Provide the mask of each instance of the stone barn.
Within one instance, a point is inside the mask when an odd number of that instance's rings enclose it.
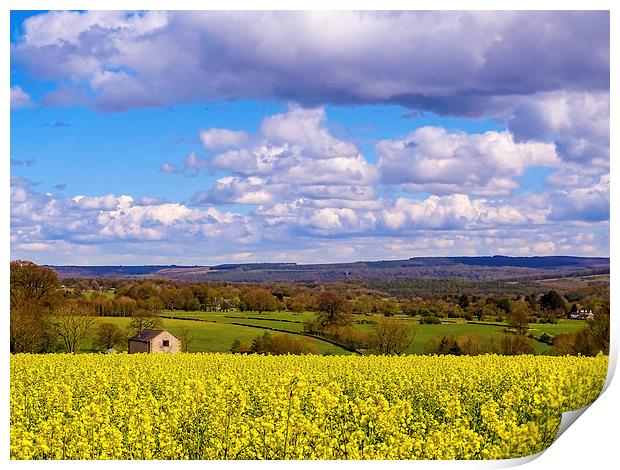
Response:
[[[163,330],[157,330],[145,329],[128,339],[128,353],[166,353],[173,354],[179,352],[181,349],[181,341],[168,332]]]

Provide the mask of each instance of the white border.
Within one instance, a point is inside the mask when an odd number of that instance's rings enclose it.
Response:
[[[0,205],[4,226],[0,232],[2,264],[0,270],[0,294],[3,304],[0,334],[6,349],[2,359],[3,371],[0,384],[4,395],[0,409],[2,440],[0,447],[0,459],[16,467],[43,465],[61,468],[78,466],[100,467],[108,462],[27,462],[9,461],[9,357],[8,353],[9,309],[9,192],[9,143],[10,133],[9,62],[10,58],[9,23],[10,10],[75,9],[204,9],[223,10],[246,9],[327,9],[339,10],[364,9],[403,9],[438,10],[442,9],[495,10],[525,9],[530,10],[611,10],[611,25],[618,24],[617,2],[609,0],[565,0],[561,2],[545,0],[497,1],[472,1],[465,3],[452,0],[418,1],[414,2],[386,0],[380,2],[323,0],[289,2],[272,0],[262,0],[260,4],[239,0],[197,2],[189,0],[164,1],[160,0],[56,0],[5,0],[0,7],[0,34],[4,39],[1,56],[3,74],[0,94],[4,109],[1,120],[3,151],[1,178],[2,184]],[[430,462],[426,461],[376,462],[355,462],[356,467],[368,468],[388,465],[393,468],[403,468],[413,466],[417,468],[496,468],[513,466],[528,462],[528,468],[548,469],[553,468],[609,468],[617,459],[616,424],[619,418],[620,387],[617,380],[610,382],[618,358],[618,321],[616,317],[612,321],[612,350],[610,354],[610,371],[607,390],[549,449],[538,456],[510,461]],[[238,466],[260,470],[295,466],[300,468],[341,467],[349,463],[342,462],[235,462],[172,462],[185,467],[234,468]],[[612,184],[611,191],[610,250],[611,260],[611,305],[615,306],[620,301],[613,262],[616,258],[618,243],[613,241],[619,233],[617,224],[618,192]],[[618,51],[618,35],[611,26],[611,128],[616,121],[618,99],[614,87],[619,78],[616,70],[619,64],[614,52]],[[171,462],[147,462],[126,461],[115,463],[125,468],[163,467],[171,465]],[[611,156],[616,154],[617,144],[612,131],[611,136]],[[612,158],[611,173],[613,182],[615,169]]]

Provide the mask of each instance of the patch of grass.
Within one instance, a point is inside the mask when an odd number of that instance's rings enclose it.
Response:
[[[545,332],[551,335],[555,335],[565,333],[569,333],[577,331],[586,327],[587,325],[586,321],[582,320],[576,320],[562,319],[556,324],[530,324],[530,328],[537,330],[541,332]]]

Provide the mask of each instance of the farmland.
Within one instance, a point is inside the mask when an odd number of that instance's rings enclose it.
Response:
[[[483,356],[472,357],[386,356],[348,357],[233,355],[225,354],[135,355],[54,354],[40,355],[19,354],[11,357],[11,457],[15,459],[495,459],[525,456],[542,450],[554,441],[562,412],[589,405],[601,391],[607,371],[607,357]]]
[[[180,335],[181,328],[189,328],[194,338],[190,347],[191,352],[228,352],[233,342],[237,339],[241,341],[250,342],[265,331],[251,326],[236,325],[224,322],[201,322],[189,320],[163,319],[162,327],[175,335]],[[332,344],[312,338],[306,340],[315,346],[318,354],[348,354],[349,352]],[[112,323],[124,329],[128,327],[130,319],[126,318],[105,317],[97,319],[98,323]],[[92,338],[84,343],[84,351],[93,351],[97,350],[92,345]]]
[[[311,320],[315,314],[311,312],[298,313],[288,312],[271,312],[260,314],[256,312],[201,312],[167,311],[163,313],[162,327],[178,336],[182,328],[189,329],[194,337],[189,350],[195,352],[228,352],[233,342],[237,339],[243,342],[250,342],[256,337],[268,330],[298,334],[303,331],[303,322]],[[455,335],[470,334],[486,337],[503,332],[508,327],[492,323],[468,323],[463,321],[447,322],[435,325],[419,325],[415,319],[402,318],[397,320],[415,325],[415,332],[411,343],[405,352],[407,354],[424,354],[426,345],[432,338],[443,335]],[[584,327],[584,322],[577,320],[561,320],[556,324],[530,324],[531,331],[554,335],[576,331]],[[351,354],[351,352],[330,343],[313,338],[307,338],[319,354]],[[129,326],[130,318],[100,317],[98,323],[112,323],[124,329]],[[550,353],[550,346],[530,339],[536,354]],[[371,333],[373,329],[372,325],[367,323],[354,323],[353,328],[361,332]],[[96,351],[89,340],[84,342],[83,351],[88,352]],[[377,321],[378,317],[364,317],[365,321]]]

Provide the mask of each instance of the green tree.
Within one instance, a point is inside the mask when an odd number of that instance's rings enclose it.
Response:
[[[527,303],[523,300],[519,300],[512,303],[512,307],[510,311],[507,316],[507,320],[508,326],[517,330],[520,335],[524,334],[528,327],[528,321],[529,313]]]
[[[610,326],[609,315],[602,312],[597,312],[592,320],[588,320],[586,327],[576,332],[557,335],[554,340],[553,345],[553,352],[557,355],[564,355],[568,354],[575,355],[579,354],[587,356],[594,356],[599,353],[609,354]]]
[[[40,314],[50,314],[54,309],[62,300],[62,292],[60,282],[55,272],[50,268],[39,266],[34,263],[27,261],[18,260],[10,262],[10,308],[19,308],[27,304],[29,308],[39,310]]]
[[[276,333],[272,334],[268,333],[264,333],[263,335],[259,336],[252,341],[251,351],[256,353],[280,355],[287,354],[309,354],[316,353],[316,349],[309,339],[288,334]]]
[[[271,292],[264,288],[256,287],[258,288],[251,288],[244,294],[242,299],[248,310],[255,311],[260,314],[266,311],[276,310],[278,305],[278,300]]]
[[[546,311],[553,311],[560,310],[564,312],[566,311],[566,304],[563,298],[559,293],[554,290],[551,290],[544,294],[540,297],[539,302],[540,309]]]
[[[458,299],[458,304],[460,307],[460,308],[464,310],[468,308],[470,303],[469,296],[466,294],[464,293],[460,295]]]
[[[53,313],[62,301],[62,291],[60,283],[56,274],[52,269],[40,266],[28,261],[17,260],[10,263],[10,352],[41,352],[45,349],[49,339],[49,329],[45,317]]]
[[[241,345],[241,340],[240,342],[239,338],[235,338],[230,348],[230,352],[234,352],[233,353],[237,351]]]

